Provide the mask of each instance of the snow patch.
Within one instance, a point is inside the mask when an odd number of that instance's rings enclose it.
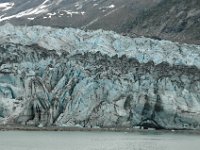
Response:
[[[53,18],[51,17],[56,15],[56,12],[52,12],[54,13],[47,13],[48,17],[49,18]]]
[[[73,17],[73,15],[84,15],[86,13],[83,11],[80,12],[76,11],[66,10],[61,10],[64,12],[68,15],[71,15],[69,16]]]
[[[29,20],[34,20],[36,18],[26,18]]]
[[[43,13],[48,12],[48,7],[51,5],[50,0],[45,0],[44,2],[35,8],[31,8],[24,11],[18,13],[14,15],[8,16],[0,19],[0,23],[2,21],[8,20],[14,18],[18,18],[26,16],[35,15]],[[2,6],[4,6],[3,4]]]
[[[0,3],[0,11],[2,8],[2,11],[6,11],[12,8],[15,4],[14,2],[7,2],[5,3]]]
[[[0,19],[6,15],[4,14],[0,16]]]
[[[113,4],[107,7],[108,8],[112,9],[115,8],[115,5]]]
[[[101,10],[105,12],[107,8],[108,9],[114,9],[115,7],[115,5],[114,4],[110,4],[112,5],[101,7],[99,7],[99,10]]]

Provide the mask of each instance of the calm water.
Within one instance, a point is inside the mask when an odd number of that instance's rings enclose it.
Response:
[[[200,149],[200,135],[186,135],[163,133],[141,133],[105,132],[53,132],[47,131],[49,132],[37,131],[4,131],[0,133],[0,150],[196,150]]]

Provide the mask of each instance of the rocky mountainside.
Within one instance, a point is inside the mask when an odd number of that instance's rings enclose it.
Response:
[[[4,24],[7,22],[17,25],[40,25],[63,28],[68,27],[80,28],[85,30],[90,29],[97,29],[112,30],[121,34],[126,34],[132,37],[144,36],[159,39],[166,39],[172,41],[177,41],[183,43],[200,44],[200,0],[194,0],[191,1],[187,0],[97,0],[36,0],[32,1],[22,0],[4,0],[0,2],[0,24]]]
[[[3,124],[20,124],[42,126],[50,125],[63,126],[96,127],[130,127],[139,126],[170,129],[186,129],[200,128],[200,46],[175,43],[168,41],[160,40],[154,40],[147,38],[131,38],[122,36],[111,31],[110,32],[101,30],[87,32],[77,29],[66,28],[60,29],[39,26],[27,27],[16,27],[9,24],[0,27],[0,104],[0,122]]]
[[[138,18],[134,20],[130,23],[132,26],[130,30],[134,33],[151,37],[159,37],[159,38],[188,43],[193,43],[200,44],[200,1],[198,0],[164,0],[159,4],[152,8],[145,11],[136,17]]]
[[[119,32],[123,32],[127,21],[131,20],[137,16],[139,12],[140,12],[146,8],[150,8],[158,4],[161,0],[97,0],[37,0],[31,1],[23,0],[6,0],[0,4],[0,20],[1,24],[8,22],[19,25],[42,25],[56,27],[73,27],[85,29],[98,29],[100,28],[108,30],[114,30]]]

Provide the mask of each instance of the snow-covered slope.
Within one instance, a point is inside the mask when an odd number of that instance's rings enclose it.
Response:
[[[78,126],[89,127],[131,127],[137,125],[160,128],[199,128],[200,118],[200,97],[199,93],[200,87],[200,46],[175,43],[168,41],[159,41],[141,37],[132,39],[115,33],[101,30],[87,32],[77,29],[68,28],[60,29],[39,26],[27,27],[16,27],[9,24],[0,27],[0,101],[1,105],[0,112],[1,122],[6,124],[11,123],[38,125]]]
[[[25,3],[23,0],[19,2],[22,4],[20,4],[18,3],[16,7],[16,3],[12,1],[13,2],[8,2],[0,3],[0,7],[2,15],[1,16],[0,22],[5,20],[9,20],[15,18],[19,18],[29,16],[27,19],[31,20],[31,16],[35,16],[39,14],[43,14],[49,12],[49,10],[52,6],[56,5],[60,5],[58,4],[63,0],[50,0],[38,1],[38,0],[33,2],[29,1],[25,1]],[[12,13],[11,9],[19,9],[17,10],[18,12],[14,14],[12,14]],[[10,11],[12,15],[7,15],[9,14],[9,10]],[[21,5],[21,10],[20,8]],[[41,3],[38,3],[39,2]]]
[[[41,25],[61,27],[71,27],[99,29],[99,28],[117,30],[121,30],[122,26],[129,20],[131,20],[136,17],[138,13],[146,8],[150,8],[160,2],[160,0],[97,0],[38,0],[5,0],[0,2],[0,24],[4,24],[6,22],[10,22],[16,25]]]

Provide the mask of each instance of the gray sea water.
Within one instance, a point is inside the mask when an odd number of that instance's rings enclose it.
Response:
[[[200,150],[200,135],[189,135],[169,133],[141,133],[111,132],[62,132],[40,131],[2,131],[0,134],[0,150]]]

